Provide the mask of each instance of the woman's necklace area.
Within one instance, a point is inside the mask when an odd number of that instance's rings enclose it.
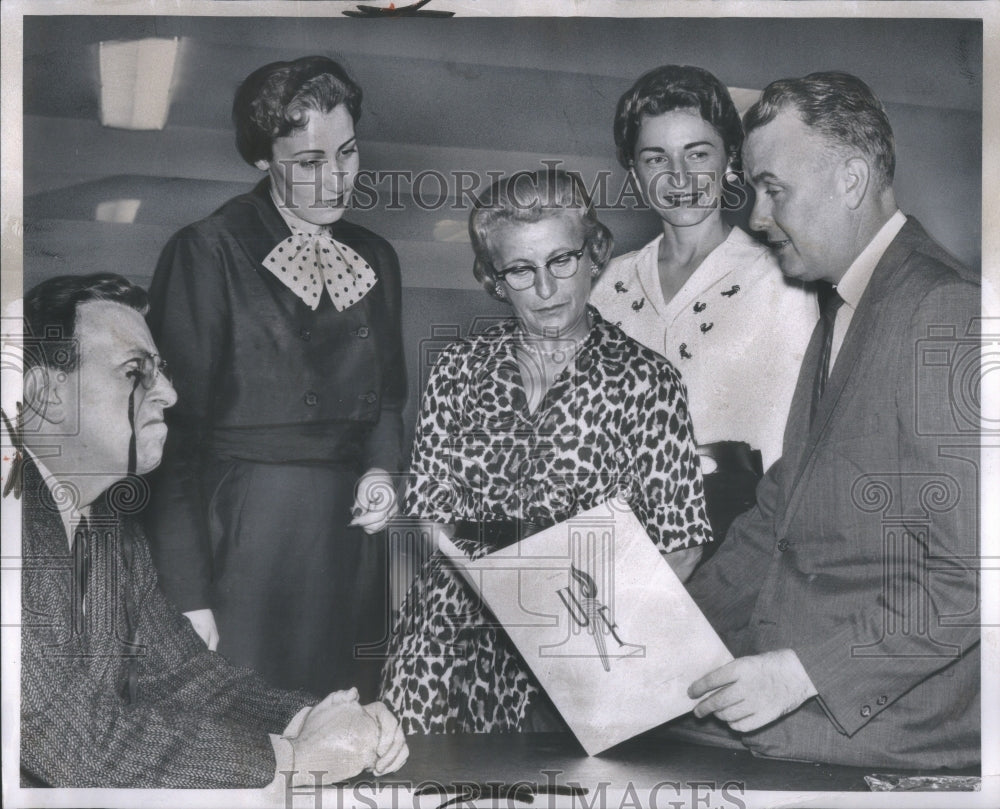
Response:
[[[515,354],[520,371],[521,381],[524,386],[528,413],[534,414],[554,383],[566,370],[575,356],[580,343],[574,340],[557,341],[550,338],[545,341],[545,349],[540,340],[525,338],[518,343]]]
[[[517,344],[516,357],[520,368],[522,381],[526,388],[528,412],[535,413],[550,387],[574,360],[579,349],[584,343],[592,324],[589,314],[586,319],[586,329],[577,329],[582,333],[564,337],[556,335],[542,337],[522,332]]]
[[[523,335],[517,346],[516,356],[521,373],[522,380],[526,387],[529,412],[534,412],[549,389],[574,361],[578,351],[584,342],[583,338],[533,338],[527,335]]]
[[[591,320],[588,313],[585,320],[586,325],[584,329],[573,329],[581,333],[572,336],[548,335],[544,337],[531,334],[522,331],[518,345],[520,350],[537,359],[547,366],[562,366],[568,363],[577,353],[589,334],[591,327]]]
[[[547,364],[558,365],[564,365],[575,355],[581,343],[575,340],[560,341],[556,340],[547,340],[545,348],[539,340],[529,338],[523,340],[520,345],[521,349],[533,356],[539,358]]]

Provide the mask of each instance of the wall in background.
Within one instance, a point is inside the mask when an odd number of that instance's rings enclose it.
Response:
[[[732,87],[760,89],[771,79],[825,69],[846,69],[864,78],[884,101],[896,132],[898,154],[897,192],[900,203],[962,260],[977,266],[980,259],[981,184],[982,30],[979,21],[933,20],[606,19],[554,18],[365,21],[336,18],[45,17],[24,18],[24,271],[26,287],[57,273],[114,269],[146,285],[164,241],[179,227],[204,215],[260,178],[235,152],[229,120],[232,92],[244,76],[263,63],[316,52],[340,58],[365,89],[364,112],[358,128],[363,168],[378,172],[408,171],[468,172],[485,188],[487,172],[511,172],[557,158],[590,178],[607,171],[612,198],[625,175],[615,161],[610,127],[617,98],[641,72],[668,61],[702,65]],[[411,418],[420,392],[419,347],[436,326],[467,326],[477,314],[496,315],[504,310],[475,286],[465,225],[469,205],[440,195],[435,179],[426,178],[422,201],[442,203],[433,210],[421,210],[404,182],[396,199],[390,200],[388,180],[380,184],[378,205],[351,217],[389,239],[399,252],[404,272],[407,340],[411,347]],[[172,108],[164,131],[136,133],[98,125],[97,42],[149,36],[182,37]],[[658,231],[655,216],[626,208],[600,212],[615,234],[618,252],[635,249]]]

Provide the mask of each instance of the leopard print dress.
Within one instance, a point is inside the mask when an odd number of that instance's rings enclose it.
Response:
[[[532,413],[514,352],[521,333],[515,320],[446,347],[433,371],[421,407],[403,513],[446,525],[461,520],[524,520],[544,525],[562,521],[615,495],[624,495],[656,546],[664,552],[693,547],[710,540],[702,486],[681,379],[669,361],[638,344],[589,307],[593,325],[587,340]],[[520,729],[539,686],[503,632],[443,556],[434,553],[410,588],[395,626],[382,679],[382,698],[401,720],[405,733],[514,731]],[[473,559],[493,551],[489,544],[458,537],[455,543]]]

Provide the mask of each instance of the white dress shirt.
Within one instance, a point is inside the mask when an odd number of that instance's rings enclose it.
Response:
[[[837,312],[834,323],[829,368],[831,373],[848,329],[858,305],[877,265],[885,251],[906,222],[906,216],[897,210],[856,258],[835,288],[844,302]]]

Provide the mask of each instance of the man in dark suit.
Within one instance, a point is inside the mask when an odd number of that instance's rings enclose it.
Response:
[[[963,385],[975,386],[978,370],[979,282],[928,236],[917,221],[898,212],[892,186],[895,160],[892,131],[879,101],[861,80],[840,72],[773,82],[746,116],[745,170],[757,194],[750,224],[765,233],[786,275],[826,286],[824,311],[805,356],[785,433],[783,455],[761,480],[757,506],[734,523],[723,546],[689,582],[691,592],[738,659],[691,684],[696,719],[684,721],[688,733],[715,743],[738,743],[763,756],[881,767],[963,767],[979,762],[978,449],[976,404],[962,399]]]
[[[20,457],[4,489],[5,511],[22,495],[21,772],[26,785],[68,787],[166,787],[199,788],[285,786],[336,782],[369,768],[377,773],[392,771],[406,761],[406,746],[396,720],[380,702],[362,706],[355,691],[335,692],[321,702],[308,694],[270,688],[256,672],[235,667],[207,648],[191,626],[160,591],[145,538],[134,516],[148,498],[144,482],[138,476],[158,466],[166,433],[163,414],[177,400],[145,322],[146,292],[117,275],[56,277],[37,286],[25,296],[23,407],[16,422],[4,414]]]

